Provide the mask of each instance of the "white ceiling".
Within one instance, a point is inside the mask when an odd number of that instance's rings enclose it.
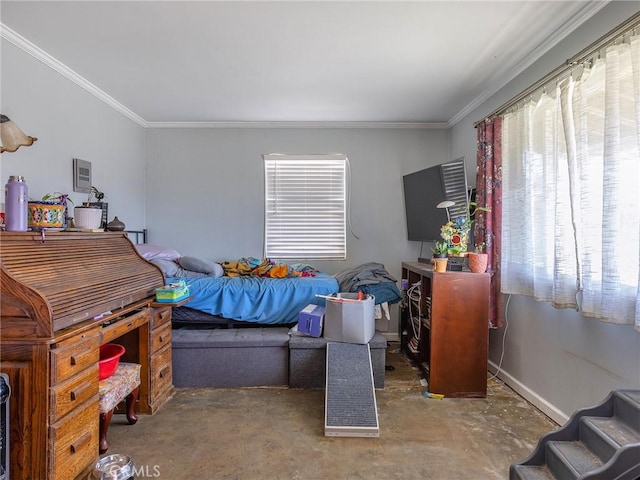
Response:
[[[1,1],[2,36],[50,65],[146,126],[164,122],[374,122],[452,125],[523,70],[607,3],[602,1],[315,1]]]

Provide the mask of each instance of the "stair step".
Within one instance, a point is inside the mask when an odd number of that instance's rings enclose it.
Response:
[[[540,466],[533,466],[515,465],[510,472],[510,480],[555,480],[553,475],[546,465]]]
[[[614,406],[615,416],[634,429],[638,432],[640,432],[640,390],[620,390],[615,392],[614,397]]]
[[[609,460],[621,446],[640,442],[640,433],[635,430],[622,421],[617,417],[590,417],[589,416],[581,418],[580,436],[580,440],[588,446],[599,458],[605,462]]]
[[[509,475],[510,480],[532,480],[594,478],[621,479],[631,479],[640,480],[640,390],[614,390],[600,404],[590,407],[577,410],[565,425],[542,436],[534,452],[525,459],[510,466]]]
[[[602,460],[585,446],[582,442],[576,441],[549,441],[546,446],[546,463],[557,479],[576,479],[582,475],[598,468],[603,464]]]

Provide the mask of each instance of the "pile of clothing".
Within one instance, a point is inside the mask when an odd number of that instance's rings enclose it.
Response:
[[[376,318],[390,318],[388,305],[402,301],[402,295],[397,285],[397,279],[388,273],[383,264],[373,262],[369,262],[343,271],[335,275],[338,282],[340,292],[362,292],[373,296],[375,300],[376,312],[375,311]]]
[[[315,267],[307,264],[296,264],[288,265],[284,263],[277,263],[267,258],[260,259],[253,257],[244,257],[236,261],[228,261],[221,264],[225,275],[230,277],[245,276],[255,276],[273,278],[304,277],[312,277],[317,275],[318,271]]]

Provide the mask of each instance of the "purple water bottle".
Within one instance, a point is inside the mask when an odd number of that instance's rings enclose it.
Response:
[[[5,230],[15,232],[27,231],[28,227],[27,220],[28,194],[28,189],[23,176],[10,176],[8,182],[5,186],[5,207],[6,223]]]

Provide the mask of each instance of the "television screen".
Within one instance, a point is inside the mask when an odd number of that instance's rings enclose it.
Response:
[[[455,202],[455,206],[449,208],[450,218],[468,213],[468,191],[464,158],[455,161],[431,167],[403,176],[403,181],[406,221],[407,225],[407,238],[411,241],[432,242],[441,240],[440,233],[440,228],[448,221],[446,209],[436,207],[441,202],[447,200]]]

